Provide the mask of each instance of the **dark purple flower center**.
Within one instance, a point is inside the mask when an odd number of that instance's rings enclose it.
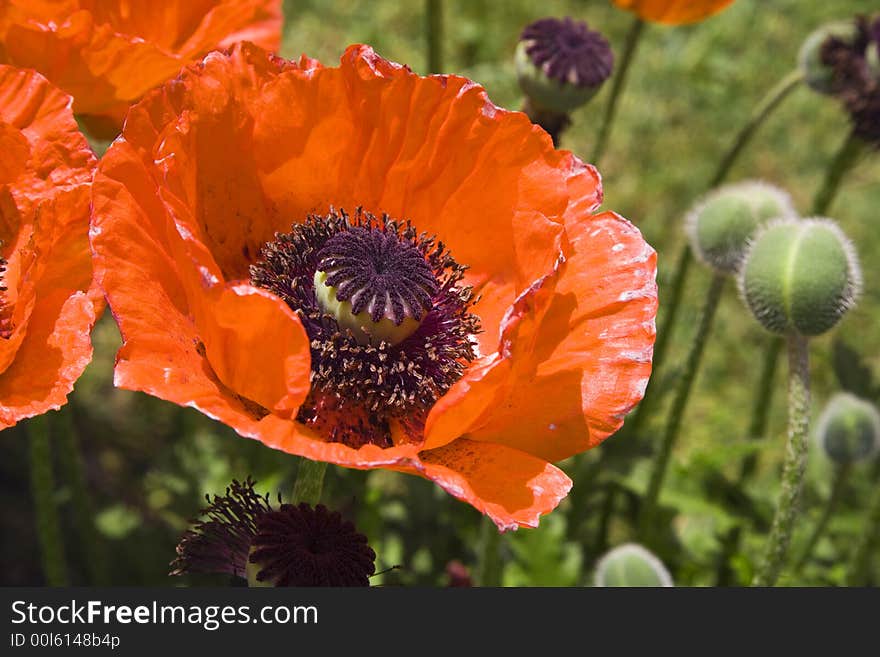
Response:
[[[434,274],[420,250],[413,244],[399,238],[396,232],[388,232],[374,227],[356,226],[330,237],[319,252],[317,270],[327,273],[327,284],[335,288],[337,299],[352,303],[352,312],[356,314],[367,311],[375,323],[385,316],[399,326],[407,316],[420,321],[423,315],[431,310],[438,287]]]
[[[474,360],[474,336],[479,330],[479,319],[469,311],[474,302],[472,288],[461,284],[465,269],[454,260],[441,242],[416,230],[410,223],[402,223],[358,210],[353,216],[332,210],[325,216],[312,215],[262,247],[259,261],[251,267],[251,282],[278,295],[298,314],[311,341],[311,393],[296,417],[330,441],[357,447],[370,442],[384,447],[392,445],[390,422],[394,418],[414,440],[420,439],[419,426],[435,401],[461,377],[469,361]],[[406,318],[419,322],[401,341],[363,340],[338,316],[329,311],[316,289],[316,275],[325,274],[339,301],[351,302],[353,312],[367,312],[372,319],[400,323]]]
[[[542,70],[546,75],[562,84],[566,83],[581,87],[596,87],[609,77],[613,69],[614,57],[608,41],[598,32],[590,30],[585,22],[567,17],[563,19],[546,18],[533,22],[524,29],[521,35],[521,40],[527,43],[526,52],[534,65]]]

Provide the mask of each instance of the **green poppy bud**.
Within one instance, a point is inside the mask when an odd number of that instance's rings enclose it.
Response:
[[[841,466],[872,457],[880,447],[880,413],[874,405],[849,393],[838,393],[828,403],[820,418],[816,435],[821,448],[830,459]]]
[[[772,223],[759,231],[749,248],[739,274],[739,285],[744,301],[758,321],[768,330],[775,333],[795,332],[805,336],[819,335],[831,329],[854,304],[861,288],[861,274],[855,249],[833,221],[828,219],[783,219]]]
[[[631,543],[616,547],[604,555],[597,564],[595,576],[595,585],[599,587],[672,587],[673,583],[671,575],[660,560],[654,555],[640,545]]]
[[[525,28],[516,49],[515,58],[518,81],[523,92],[537,111],[544,110],[561,114],[566,114],[587,102],[598,90],[611,73],[613,66],[613,54],[607,40],[598,32],[590,30],[585,22],[566,19],[546,18],[536,21]]]
[[[818,28],[807,37],[799,51],[798,64],[804,76],[804,80],[809,87],[821,94],[831,94],[835,92],[835,79],[836,69],[825,61],[823,57],[823,50],[830,39],[835,39],[844,44],[852,46],[856,43],[860,33],[856,20],[846,20],[830,22]]]
[[[795,217],[796,213],[791,198],[785,191],[761,181],[747,181],[721,187],[704,197],[687,215],[685,225],[692,249],[699,259],[714,270],[724,273],[732,273],[736,271],[744,255],[749,242],[758,228],[770,219],[790,217]]]

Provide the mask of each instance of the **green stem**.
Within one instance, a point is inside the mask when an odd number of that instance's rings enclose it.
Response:
[[[752,440],[759,440],[765,438],[773,394],[778,360],[784,341],[781,337],[773,336],[767,343],[762,365],[762,369],[759,382],[753,402],[751,418],[747,436]],[[739,487],[753,475],[757,465],[757,454],[748,454],[741,466],[738,482]]]
[[[481,531],[480,551],[477,575],[477,583],[483,587],[496,587],[501,585],[501,560],[500,556],[501,534],[488,516],[484,516]]]
[[[612,482],[606,485],[605,495],[600,512],[599,521],[594,549],[594,554],[602,554],[608,549],[608,536],[611,519],[614,513],[617,488]]]
[[[443,14],[443,0],[426,0],[425,15],[425,24],[427,48],[427,61],[428,73],[443,73],[443,41],[444,37]]]
[[[58,435],[57,446],[64,477],[70,487],[74,522],[92,585],[108,585],[106,554],[94,524],[94,507],[88,490],[82,456],[75,426],[72,416],[72,400],[57,416]]]
[[[30,469],[32,494],[35,507],[36,523],[42,558],[43,569],[47,584],[51,586],[64,586],[68,584],[68,580],[57,507],[55,501],[55,486],[52,468],[52,460],[48,420],[46,414],[30,419],[27,425],[30,445]]]
[[[623,53],[619,63],[617,72],[613,80],[610,95],[604,111],[591,161],[597,167],[605,151],[609,138],[618,103],[625,84],[628,72],[639,42],[645,23],[637,16],[633,21],[626,37]]]
[[[650,524],[657,506],[660,492],[665,478],[672,450],[677,440],[683,416],[702,357],[726,280],[726,275],[715,273],[705,299],[698,325],[697,332],[691,344],[682,375],[678,383],[661,442],[660,450],[656,458],[646,494],[642,501],[639,517],[639,532],[643,542],[650,543]]]
[[[831,492],[823,510],[822,514],[815,527],[803,551],[794,568],[795,573],[800,571],[809,559],[819,539],[822,535],[839,502],[846,485],[851,469],[849,463],[838,467],[835,472],[834,479]]]
[[[724,182],[744,149],[753,138],[757,130],[798,84],[802,79],[802,73],[796,69],[784,77],[762,98],[738,133],[725,153],[709,182],[708,189],[711,190]],[[693,260],[693,254],[687,241],[682,247],[677,259],[670,290],[663,303],[666,314],[662,327],[658,332],[653,359],[655,372],[659,372],[667,350],[669,338],[675,325],[680,307],[688,271]]]
[[[867,582],[869,572],[871,564],[871,558],[875,552],[874,547],[880,539],[880,479],[875,484],[875,489],[869,504],[865,526],[864,530],[860,534],[855,548],[847,577],[847,585],[852,586],[864,586]]]
[[[822,183],[813,201],[812,212],[813,216],[821,216],[826,214],[830,208],[840,187],[841,183],[847,172],[851,170],[857,162],[864,149],[864,143],[851,132],[837,151],[825,172]]]
[[[738,552],[742,531],[742,525],[735,525],[724,535],[720,538],[720,547],[718,559],[716,567],[716,581],[715,585],[718,587],[726,587],[734,584],[734,572],[730,564],[732,557]]]
[[[788,441],[783,469],[781,490],[769,536],[762,565],[752,582],[753,586],[774,586],[784,565],[798,509],[797,505],[802,485],[806,464],[810,406],[810,387],[808,345],[806,337],[790,333],[787,339],[787,346],[789,365],[789,378]]]
[[[312,506],[316,505],[320,501],[325,473],[327,468],[327,463],[320,461],[313,461],[303,457],[300,461],[298,468],[297,477],[293,489],[293,504],[304,502]]]
[[[781,103],[798,85],[802,81],[803,75],[800,69],[795,69],[780,80],[762,99],[754,109],[748,120],[741,128],[734,139],[730,147],[723,157],[716,171],[709,184],[709,189],[716,187],[725,180],[744,147],[749,143],[758,129]]]

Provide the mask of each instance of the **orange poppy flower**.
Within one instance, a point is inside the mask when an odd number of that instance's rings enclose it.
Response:
[[[619,428],[624,416],[641,397],[650,372],[656,307],[655,254],[629,222],[612,212],[593,214],[602,198],[599,174],[567,152],[554,150],[549,136],[520,113],[497,108],[477,84],[456,76],[421,77],[362,46],[350,46],[337,69],[310,60],[288,62],[245,43],[226,53],[214,52],[131,108],[123,134],[100,162],[93,191],[92,244],[96,271],[124,337],[115,372],[115,384],[196,408],[275,449],[353,468],[388,468],[424,476],[491,517],[501,529],[534,525],[566,495],[572,483],[552,462],[595,446]]]
[[[675,25],[687,24],[697,22],[707,18],[721,11],[731,4],[735,0],[612,0],[619,7],[634,12],[642,19],[646,21]]]
[[[103,297],[93,284],[88,238],[89,190],[95,159],[84,137],[78,130],[70,108],[71,99],[37,73],[0,65],[0,268],[0,429],[12,426],[19,420],[61,407],[76,380],[91,359],[90,331]]]
[[[181,67],[218,47],[222,48],[241,40],[249,40],[271,50],[279,48],[282,24],[281,0],[52,0],[5,0],[0,6],[0,62],[37,70],[74,98],[74,113],[104,118],[108,127],[118,129],[129,106],[146,92],[177,74]]]

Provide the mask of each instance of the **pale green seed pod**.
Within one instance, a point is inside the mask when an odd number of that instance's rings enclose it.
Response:
[[[738,278],[740,291],[746,304],[758,321],[769,331],[781,334],[792,332],[805,336],[817,336],[831,329],[854,304],[861,290],[861,273],[854,247],[832,220],[823,218],[801,219],[785,219],[772,222],[759,231],[749,247]]]
[[[600,587],[673,587],[672,577],[664,565],[657,557],[640,545],[630,543],[616,547],[604,555],[597,564],[595,575],[595,586]]]
[[[314,275],[314,282],[316,298],[321,308],[326,312],[334,317],[340,328],[350,330],[354,338],[362,345],[372,344],[377,345],[383,342],[393,345],[402,342],[419,328],[420,322],[411,317],[406,317],[398,324],[388,317],[382,317],[377,321],[373,321],[369,309],[355,314],[350,301],[342,301],[337,298],[337,289],[327,283],[327,272],[317,271]]]
[[[828,95],[834,93],[834,70],[822,62],[822,49],[827,40],[832,37],[837,38],[846,43],[855,43],[859,33],[855,20],[851,19],[831,22],[821,26],[808,36],[801,47],[798,57],[798,64],[804,76],[805,83],[811,88],[819,93]]]
[[[875,405],[849,393],[838,393],[830,400],[819,419],[816,438],[823,451],[831,460],[840,465],[847,465],[870,458],[880,449],[880,413]]]
[[[691,246],[698,259],[711,268],[722,273],[735,273],[743,258],[749,242],[758,228],[772,219],[797,216],[791,197],[781,189],[761,181],[746,181],[719,187],[700,200],[686,216],[685,227]]]

